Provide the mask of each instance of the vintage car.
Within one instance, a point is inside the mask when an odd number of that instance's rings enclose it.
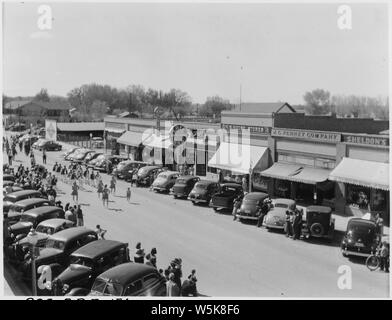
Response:
[[[64,218],[64,210],[56,206],[42,206],[27,211],[22,213],[18,222],[10,226],[10,231],[14,236],[23,235],[27,235],[31,228],[36,228],[38,224],[45,220],[56,218]]]
[[[125,263],[130,261],[128,249],[128,244],[122,242],[110,240],[97,240],[82,247],[73,252],[70,256],[70,264],[57,278],[63,286],[62,289],[62,293],[71,296],[80,296],[87,295],[91,289],[93,283],[97,276],[109,269],[120,264]]]
[[[52,219],[44,220],[37,225],[36,230],[36,235],[34,236],[34,240],[35,246],[40,247],[44,247],[49,236],[56,233],[66,229],[74,227],[75,223],[69,220],[60,218],[54,218]],[[19,241],[19,244],[32,244],[32,238],[26,237]]]
[[[36,149],[40,150],[53,151],[59,151],[62,149],[62,145],[54,141],[48,140],[44,141],[42,141],[42,142],[36,145]]]
[[[377,224],[371,220],[367,220],[360,218],[351,218],[348,222],[347,229],[341,244],[341,248],[343,256],[354,256],[367,257],[372,254],[376,252],[376,248],[378,247],[381,240],[381,236],[378,232]]]
[[[267,229],[277,229],[284,230],[284,228],[286,217],[286,211],[294,211],[296,207],[296,203],[294,200],[282,198],[280,198],[273,201],[272,207],[265,217],[264,220],[264,224]]]
[[[99,162],[105,160],[105,154],[99,153],[95,154],[97,155],[96,157],[88,161],[86,164],[88,168],[94,168],[95,165]]]
[[[258,220],[259,218],[260,212],[261,214],[260,209],[263,205],[263,201],[269,197],[269,195],[265,193],[261,192],[251,192],[247,194],[246,194],[243,199],[240,207],[236,215],[239,220]]]
[[[65,157],[66,158],[76,152],[78,152],[76,151],[82,148],[77,147],[73,147],[69,149],[63,154],[63,156],[66,161]]]
[[[179,176],[176,180],[175,184],[173,186],[170,190],[170,194],[171,194],[176,198],[181,198],[188,197],[189,194],[193,188],[196,183],[200,181],[200,177],[190,176]]]
[[[86,165],[91,161],[95,159],[101,155],[103,155],[103,153],[96,152],[92,151],[93,152],[88,153],[86,157],[84,158],[83,163]]]
[[[23,212],[46,205],[47,207],[50,203],[49,200],[42,198],[31,198],[29,199],[25,199],[17,202],[13,204],[9,207],[8,216],[8,222],[11,226],[12,225],[18,222]]]
[[[117,165],[113,170],[112,174],[118,178],[121,179],[128,181],[132,178],[132,173],[135,168],[140,168],[145,166],[149,164],[148,163],[139,161],[127,160],[119,162]]]
[[[210,206],[215,210],[213,211],[217,211],[220,209],[226,209],[231,210],[233,209],[234,199],[235,199],[240,196],[241,198],[243,195],[243,190],[242,185],[234,183],[223,183],[225,184],[221,184],[220,191],[214,195],[213,196],[210,202]]]
[[[32,198],[38,198],[42,197],[42,195],[40,191],[35,190],[31,189],[26,189],[28,190],[23,190],[10,193],[3,197],[3,211],[4,213],[8,212],[9,209],[11,205],[19,201]]]
[[[176,171],[165,171],[160,173],[154,181],[153,180],[152,187],[153,191],[164,192],[169,192],[170,190],[174,185],[177,179],[180,175],[180,173]]]
[[[23,188],[18,186],[12,185],[8,190],[6,185],[3,189],[3,195],[6,196],[8,194],[15,192],[24,190]]]
[[[82,163],[86,157],[90,156],[95,153],[95,151],[87,149],[85,149],[78,152],[78,153],[71,157],[73,162]]]
[[[122,161],[126,160],[127,158],[122,156],[114,155],[105,155],[105,158],[95,164],[94,169],[98,171],[103,172],[110,174],[115,166],[116,166]]]
[[[305,221],[303,221],[301,233],[303,238],[307,239],[311,237],[322,238],[327,238],[331,240],[333,239],[335,227],[335,221],[332,217],[332,210],[330,207],[322,206],[310,206],[306,208],[306,214]]]
[[[13,187],[15,184],[15,182],[14,181],[6,180],[7,181],[3,181],[3,189],[6,187],[11,186],[9,187]]]
[[[77,148],[77,149],[67,155],[64,159],[67,161],[74,161],[76,157],[79,157],[81,155],[86,155],[87,152],[91,151],[90,149],[82,148]]]
[[[16,179],[14,175],[10,174],[3,174],[3,185],[5,181],[10,181],[14,182]]]
[[[149,187],[152,183],[154,180],[155,175],[163,171],[162,166],[157,166],[150,165],[142,167],[138,170],[137,175],[137,180],[136,182],[137,186],[144,186]]]
[[[92,296],[166,296],[166,282],[164,277],[160,274],[156,268],[143,264],[129,262],[131,263],[125,263],[112,268],[101,274],[95,280],[89,295]]]
[[[42,265],[50,265],[54,272],[52,273],[53,278],[62,272],[69,264],[69,256],[75,251],[81,247],[93,241],[98,240],[98,236],[94,230],[83,227],[73,227],[61,231],[49,236],[44,247],[39,249],[39,254],[35,261],[37,269]],[[22,271],[25,278],[31,278],[31,257],[27,257],[22,266]]]
[[[193,204],[197,204],[202,203],[209,205],[212,196],[220,191],[220,187],[219,183],[213,181],[205,180],[201,180],[195,184],[188,196],[188,199],[192,201]]]

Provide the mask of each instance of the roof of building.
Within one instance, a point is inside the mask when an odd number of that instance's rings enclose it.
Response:
[[[57,122],[57,129],[60,131],[103,131],[105,126],[104,122]]]
[[[5,104],[5,109],[17,109],[26,105],[30,104],[30,103],[41,106],[46,109],[49,110],[69,110],[72,108],[70,104],[67,101],[63,100],[55,100],[47,102],[43,101],[25,100],[15,100],[9,102]]]
[[[261,103],[241,103],[241,105],[236,105],[234,109],[232,111],[236,112],[253,113],[276,113],[280,111],[282,109],[286,107],[287,108],[292,112],[296,112],[296,110],[290,105],[286,102],[265,102]]]
[[[31,100],[16,100],[8,102],[5,105],[5,109],[16,109],[22,106],[31,102]]]

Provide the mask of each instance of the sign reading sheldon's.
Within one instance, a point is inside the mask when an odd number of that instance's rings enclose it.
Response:
[[[285,129],[273,128],[271,131],[271,136],[291,138],[298,138],[319,141],[326,142],[337,143],[341,141],[341,134],[337,133],[321,131],[311,131],[303,130],[289,129]]]

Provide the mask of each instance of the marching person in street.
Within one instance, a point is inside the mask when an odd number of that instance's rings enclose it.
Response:
[[[115,194],[116,190],[116,180],[115,176],[112,176],[110,183],[110,192],[114,194]]]
[[[78,191],[79,187],[76,181],[76,179],[73,183],[72,188],[72,193],[71,193],[73,201],[77,203],[78,203]]]
[[[44,147],[43,150],[42,154],[43,160],[43,164],[46,164],[46,158],[47,160],[46,151]]]
[[[102,239],[105,240],[105,235],[107,231],[107,230],[102,229],[100,225],[96,225],[96,229],[95,231],[98,237],[98,239]]]
[[[126,198],[129,203],[131,199],[131,192],[130,187],[128,187],[126,193]]]
[[[106,184],[103,189],[102,194],[103,205],[105,206],[105,201],[106,203],[106,207],[108,207],[109,198],[109,194],[110,190],[108,188]]]
[[[101,198],[101,193],[103,193],[103,190],[104,188],[102,180],[99,180],[98,183],[97,188],[98,198]]]
[[[11,167],[12,164],[12,162],[13,156],[12,151],[13,150],[9,149],[8,154],[8,163]]]
[[[73,207],[69,207],[67,211],[65,213],[65,219],[66,219],[73,222],[76,227],[76,225],[77,221],[76,216],[75,216]]]
[[[77,226],[83,226],[84,224],[84,220],[83,213],[81,207],[80,203],[76,211],[77,221]]]

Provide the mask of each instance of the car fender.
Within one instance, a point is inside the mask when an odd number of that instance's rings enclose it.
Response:
[[[67,294],[66,292],[65,296],[87,296],[89,292],[89,290],[85,288],[78,287],[71,289]]]

